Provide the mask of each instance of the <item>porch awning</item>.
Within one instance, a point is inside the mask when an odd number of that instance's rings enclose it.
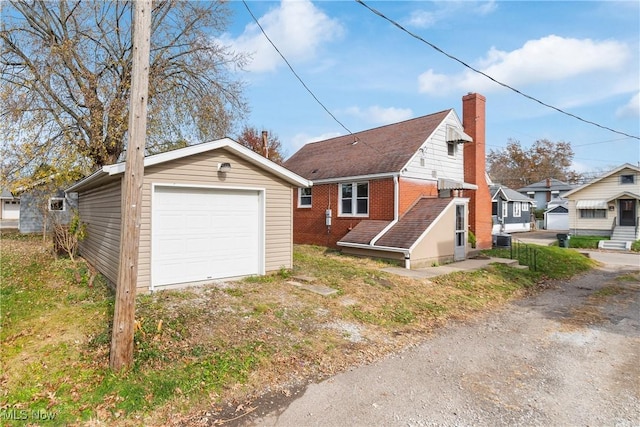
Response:
[[[578,200],[576,204],[576,209],[607,209],[607,202],[604,200]]]
[[[464,189],[473,190],[477,190],[478,186],[474,184],[462,182],[444,178],[440,178],[438,181],[438,190],[460,190]]]

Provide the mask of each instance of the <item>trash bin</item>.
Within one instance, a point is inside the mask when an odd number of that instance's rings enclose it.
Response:
[[[569,244],[570,236],[569,234],[559,233],[561,234],[557,234],[558,244],[559,247],[565,248],[569,248]]]

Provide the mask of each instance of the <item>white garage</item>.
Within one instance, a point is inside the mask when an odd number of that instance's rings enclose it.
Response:
[[[209,283],[214,280],[266,274],[293,267],[293,209],[297,205],[293,197],[295,188],[312,186],[311,182],[231,140],[226,138],[145,157],[143,181],[137,273],[137,292],[147,292]],[[87,227],[87,237],[80,244],[80,254],[111,282],[116,285],[119,275],[123,190],[125,163],[106,166],[66,190],[78,193],[80,218]]]
[[[262,191],[237,189],[170,186],[154,186],[152,205],[152,249],[151,258],[152,270],[151,274],[152,290],[162,286],[241,276],[264,274],[264,215]]]
[[[545,228],[548,230],[569,230],[569,218],[568,209],[564,206],[556,206],[544,212]]]
[[[1,218],[9,220],[15,220],[19,219],[20,209],[20,202],[16,198],[12,200],[2,200],[2,207]]]

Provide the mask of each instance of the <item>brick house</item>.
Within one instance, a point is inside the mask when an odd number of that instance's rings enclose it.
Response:
[[[319,245],[341,249],[345,253],[392,259],[404,264],[407,268],[466,258],[468,250],[468,230],[474,231],[479,249],[491,248],[491,199],[485,177],[485,98],[477,93],[463,96],[463,121],[450,109],[398,123],[305,145],[284,163],[286,168],[313,182],[312,188],[298,188],[293,201],[294,217],[294,243]]]

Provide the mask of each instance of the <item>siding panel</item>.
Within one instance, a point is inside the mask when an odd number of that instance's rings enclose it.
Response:
[[[146,168],[143,189],[143,194],[138,285],[139,291],[148,291],[151,281],[150,271],[151,261],[151,212],[153,200],[153,184],[169,184],[174,185],[240,188],[264,190],[265,206],[265,257],[264,264],[266,272],[276,271],[281,267],[292,268],[292,189],[290,184],[259,168],[229,151],[222,149],[199,154]],[[228,161],[232,166],[231,171],[224,175],[217,172],[217,164]]]
[[[111,183],[79,194],[79,208],[81,219],[87,226],[87,238],[80,243],[79,252],[88,262],[94,266],[115,285],[118,275],[121,220],[121,179],[117,178]]]

